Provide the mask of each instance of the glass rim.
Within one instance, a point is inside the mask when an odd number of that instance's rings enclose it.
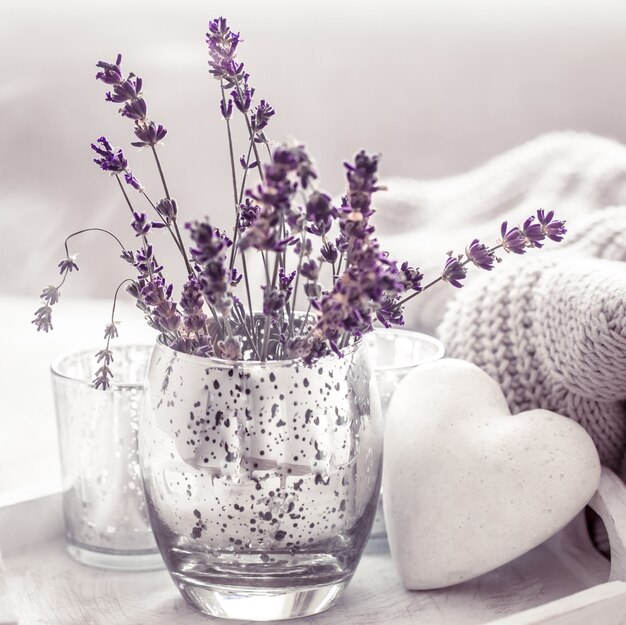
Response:
[[[167,345],[163,341],[163,333],[156,338],[156,347],[164,350],[179,358],[199,365],[213,363],[221,368],[244,367],[269,367],[278,368],[299,365],[297,366],[313,367],[320,363],[327,362],[333,359],[343,358],[356,352],[359,347],[366,347],[365,342],[362,338],[357,339],[350,345],[342,349],[342,356],[340,357],[333,352],[322,357],[309,364],[305,363],[302,358],[295,358],[263,361],[257,360],[234,360],[224,359],[213,356],[199,356],[178,351]]]
[[[82,377],[73,376],[61,371],[61,366],[63,361],[71,357],[77,357],[89,355],[94,359],[97,352],[101,347],[97,347],[74,350],[68,350],[60,354],[53,359],[50,364],[50,371],[53,377],[70,381],[80,385],[88,386],[95,389],[95,383]],[[115,382],[113,379],[108,390],[119,389],[132,389],[143,390],[147,387],[145,382]],[[155,347],[150,343],[124,343],[111,346],[112,351],[125,348],[144,348],[149,351]]]
[[[410,360],[407,364],[397,365],[380,365],[373,364],[373,369],[375,372],[390,371],[395,371],[412,368],[441,359],[445,354],[445,345],[438,339],[428,334],[416,331],[399,328],[375,328],[370,334],[372,338],[376,335],[383,336],[388,336],[395,335],[415,339],[419,339],[422,343],[427,343],[436,347],[436,351],[433,356],[427,358]],[[367,334],[365,340],[367,341]]]

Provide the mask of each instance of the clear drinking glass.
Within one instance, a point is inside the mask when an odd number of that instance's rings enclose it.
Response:
[[[68,552],[81,563],[103,568],[142,570],[162,568],[163,564],[150,527],[143,493],[137,453],[137,439],[139,415],[143,410],[145,395],[145,376],[152,346],[129,345],[113,348],[115,375],[111,388],[106,391],[96,390],[91,382],[97,365],[94,355],[96,350],[82,351],[61,356],[52,363],[51,370],[56,409],[63,480],[63,504]]]
[[[444,354],[444,346],[438,339],[422,333],[407,330],[391,329],[376,329],[365,337],[366,342],[376,377],[384,416],[397,386],[402,380],[414,367],[440,359]],[[386,539],[387,534],[384,521],[382,497],[381,496],[371,534],[370,541],[374,547],[377,541]]]
[[[149,403],[140,427],[140,458],[152,527],[171,576],[186,600],[200,611],[214,616],[251,620],[285,619],[317,613],[333,605],[352,577],[369,536],[379,497],[382,453],[382,418],[376,384],[363,343],[345,350],[344,357],[329,356],[308,367],[300,361],[236,362],[179,354],[158,341],[149,366]]]

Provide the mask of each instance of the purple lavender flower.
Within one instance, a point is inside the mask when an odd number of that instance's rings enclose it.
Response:
[[[228,267],[225,250],[233,244],[228,237],[207,223],[193,222],[186,225],[190,232],[194,245],[190,250],[192,257],[202,268],[198,276],[198,283],[208,304],[212,306],[223,315],[229,314],[233,303],[233,299],[229,291],[233,277],[233,273]]]
[[[319,276],[319,272],[320,266],[312,259],[311,259],[302,263],[300,271],[301,275],[305,278],[312,281],[316,281]]]
[[[162,271],[163,267],[159,266],[154,255],[152,246],[149,245],[138,250],[135,256],[135,266],[143,278],[148,278],[152,275],[158,274]]]
[[[138,77],[130,77],[126,80],[123,80],[115,84],[113,93],[107,92],[105,96],[106,101],[117,103],[120,103],[141,98],[142,79]]]
[[[58,287],[50,285],[43,289],[40,298],[46,302],[47,304],[51,306],[57,303],[60,297],[60,292]]]
[[[197,333],[202,330],[206,330],[207,317],[203,310],[203,299],[202,290],[196,278],[190,278],[184,285],[180,301],[180,305],[183,311],[183,325],[187,331]]]
[[[35,324],[37,328],[37,332],[42,330],[47,333],[48,331],[53,329],[51,316],[52,314],[52,308],[46,304],[38,309],[35,313],[35,319],[31,323]]]
[[[215,259],[232,245],[232,241],[223,233],[209,224],[195,221],[184,225],[190,231],[190,235],[195,245],[190,251],[194,260],[200,264],[203,265]]]
[[[309,197],[306,204],[306,217],[308,221],[315,222],[323,221],[336,215],[336,212],[332,205],[330,196],[322,192],[314,191]]]
[[[285,305],[287,301],[284,292],[276,288],[272,288],[265,285],[262,286],[263,292],[263,314],[272,318],[276,318],[278,313]]]
[[[61,274],[74,271],[74,270],[79,271],[79,268],[76,262],[77,255],[76,254],[70,255],[64,259],[59,262],[58,266]]]
[[[244,73],[242,84],[238,85],[238,88],[232,90],[230,95],[237,109],[242,113],[247,113],[250,109],[251,104],[255,89],[249,85],[248,81],[249,75]]]
[[[112,350],[107,348],[100,350],[96,353],[96,360],[98,363],[102,362],[106,366],[110,365],[114,360]]]
[[[243,154],[239,160],[241,167],[248,170],[256,168],[258,166],[258,162],[255,160],[256,161],[247,162],[246,158]]]
[[[275,114],[275,111],[266,100],[262,99],[257,106],[251,117],[251,124],[254,131],[258,133],[262,132],[268,125],[271,117]]]
[[[120,256],[120,257],[128,263],[132,265],[134,265],[135,261],[134,255],[132,251],[128,250],[123,250],[123,251]]]
[[[244,202],[239,207],[239,228],[242,233],[253,224],[261,208],[256,204],[252,202],[251,198],[246,198]]]
[[[349,188],[348,200],[349,206],[352,210],[361,213],[364,217],[368,217],[372,214],[371,205],[371,198],[372,194],[380,189],[377,183],[378,155],[369,155],[364,151],[360,151],[355,158],[354,164],[348,163],[343,164],[347,171],[347,176]]]
[[[313,247],[312,242],[310,238],[305,238],[303,242],[302,239],[298,239],[295,243],[293,248],[293,252],[297,255],[310,256],[313,251]]]
[[[176,200],[172,198],[166,198],[159,201],[156,205],[156,211],[168,222],[172,221],[176,219],[178,213]]]
[[[508,224],[506,220],[501,226],[501,238],[499,242],[505,251],[517,254],[524,254],[526,250],[526,239],[517,226],[507,230]]]
[[[233,336],[229,336],[222,341],[218,341],[216,345],[221,357],[227,360],[237,360],[241,359],[241,345],[238,339]]]
[[[143,191],[143,187],[139,181],[132,172],[127,170],[124,174],[124,178],[126,183],[141,193]]]
[[[226,87],[229,88],[242,79],[244,72],[243,64],[235,62],[237,47],[241,40],[239,33],[232,32],[225,18],[221,17],[209,22],[208,31],[206,34],[206,39],[208,46],[210,59],[209,64],[210,68],[210,73],[217,79],[226,81]]]
[[[182,320],[181,316],[177,311],[177,304],[171,301],[163,301],[156,307],[152,311],[155,319],[161,329],[174,333],[177,331],[180,326]]]
[[[131,142],[131,145],[139,148],[156,145],[158,143],[167,135],[167,130],[163,125],[150,121],[150,122],[135,125],[134,134],[140,140],[135,142]]]
[[[284,293],[287,301],[291,295],[293,289],[292,285],[297,271],[293,271],[288,274],[285,271],[281,266],[278,273],[278,284],[280,291]]]
[[[145,119],[147,114],[147,106],[143,98],[128,101],[121,109],[121,115],[128,118],[142,123]]]
[[[123,78],[121,70],[122,55],[118,53],[115,63],[110,63],[103,61],[99,61],[96,66],[103,70],[96,74],[96,78],[107,84],[114,85],[120,82]]]
[[[401,308],[398,304],[398,298],[388,298],[383,300],[376,312],[376,316],[378,320],[384,327],[389,328],[393,326],[400,326],[404,325],[404,319]]]
[[[348,242],[346,237],[342,232],[336,239],[336,245],[338,252],[343,254],[347,253],[348,249]]]
[[[527,247],[532,247],[539,248],[543,247],[541,242],[546,238],[540,223],[535,223],[535,216],[531,216],[525,220],[520,230],[521,234],[525,238]]]
[[[467,259],[471,261],[474,265],[482,269],[490,271],[493,269],[495,259],[494,252],[485,245],[480,243],[478,239],[474,239],[466,249],[465,252]]]
[[[96,143],[92,143],[91,147],[101,158],[94,158],[94,162],[100,166],[102,170],[114,173],[123,173],[129,164],[120,148],[114,149],[105,137],[98,138]]]
[[[225,120],[229,120],[231,118],[233,110],[233,100],[229,97],[228,100],[222,99],[220,102],[220,112],[222,116]]]
[[[461,288],[464,286],[460,281],[466,277],[467,271],[460,261],[460,257],[455,257],[450,254],[445,264],[441,277],[445,281],[457,288]]]
[[[104,363],[96,372],[93,382],[95,388],[105,391],[110,388],[111,384],[110,380],[113,376],[111,369]]]
[[[243,233],[239,243],[242,250],[251,247],[260,250],[282,252],[294,241],[293,236],[283,236],[283,223],[287,223],[294,229],[300,230],[302,217],[298,210],[292,210],[292,201],[299,184],[293,179],[301,176],[300,168],[303,162],[309,160],[301,145],[291,149],[281,145],[272,155],[272,162],[264,167],[264,184],[258,185],[255,191],[248,190],[247,195],[258,203],[260,208],[252,224]]]
[[[400,270],[403,274],[406,286],[406,290],[412,290],[421,293],[422,287],[423,274],[416,268],[411,267],[408,262],[405,261],[401,266]]]
[[[546,214],[542,208],[537,211],[537,218],[541,228],[546,237],[556,242],[562,241],[563,237],[567,233],[567,229],[564,227],[566,222],[558,220],[553,220],[554,215],[554,211],[550,211]]]
[[[339,253],[336,246],[331,242],[329,241],[321,246],[320,253],[323,259],[328,263],[333,264],[337,261]]]
[[[141,295],[146,303],[151,306],[157,306],[171,298],[173,289],[173,285],[167,285],[162,277],[155,277],[142,288]]]
[[[116,322],[111,322],[105,326],[104,339],[111,340],[109,339],[114,339],[118,337],[118,331],[116,326]]]
[[[321,286],[315,282],[307,282],[304,286],[304,291],[306,295],[311,301],[320,296],[322,291]]]
[[[148,215],[144,213],[133,212],[133,216],[134,218],[131,224],[132,227],[135,232],[135,236],[144,236],[148,234],[151,228],[151,223],[148,219]]]

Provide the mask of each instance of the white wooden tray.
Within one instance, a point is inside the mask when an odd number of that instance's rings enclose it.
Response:
[[[591,504],[604,521],[609,533],[612,557],[611,565],[591,545],[582,515],[549,541],[513,562],[475,580],[444,590],[425,592],[410,592],[403,589],[387,550],[366,554],[348,590],[338,605],[326,613],[290,622],[296,624],[335,625],[469,625],[488,623],[494,625],[626,625],[626,489],[621,481],[608,470],[603,470],[601,485]],[[3,613],[2,601],[7,595],[0,570],[0,623],[60,625],[193,625],[215,621],[192,611],[182,600],[166,572],[128,573],[95,570],[76,563],[65,553],[59,494],[0,509],[0,544],[3,548],[9,597],[15,614],[12,618],[6,606]]]

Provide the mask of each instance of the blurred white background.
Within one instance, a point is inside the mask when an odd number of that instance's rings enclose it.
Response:
[[[225,127],[217,111],[218,85],[208,73],[204,35],[209,18],[224,14],[245,39],[239,50],[259,97],[266,97],[277,110],[267,135],[277,142],[293,136],[307,144],[318,162],[322,187],[335,195],[343,190],[343,162],[361,148],[383,153],[381,175],[429,178],[455,175],[546,131],[565,129],[582,130],[626,140],[626,83],[622,75],[622,61],[626,56],[626,3],[619,1],[474,0],[470,1],[320,0],[313,2],[218,0],[110,0],[98,3],[66,0],[1,0],[0,11],[0,133],[1,292],[33,296],[55,277],[66,233],[87,226],[109,227],[131,245],[127,212],[116,185],[92,163],[89,143],[102,134],[126,150],[132,167],[154,197],[161,196],[150,154],[130,147],[132,123],[118,116],[115,105],[104,102],[105,86],[94,80],[96,60],[113,60],[118,51],[124,53],[124,69],[142,75],[151,116],[170,129],[161,153],[169,184],[186,219],[210,214],[216,224],[230,227],[232,210]],[[94,233],[75,243],[82,271],[64,288],[64,295],[110,295],[126,267],[115,268],[115,245]],[[173,249],[161,255],[161,261],[175,258]]]

